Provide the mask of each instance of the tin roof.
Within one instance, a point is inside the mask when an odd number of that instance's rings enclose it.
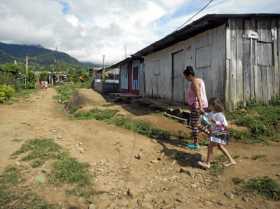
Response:
[[[277,13],[271,14],[273,13],[253,13],[251,14],[210,14],[206,15],[178,30],[155,42],[141,50],[136,53],[135,52],[135,56],[144,56],[151,53],[155,52],[170,46],[176,43],[181,41],[186,40],[200,33],[205,31],[219,26],[226,23],[228,19],[235,18],[243,18],[245,19],[262,17],[271,18],[276,17],[280,17],[280,13],[276,14]]]

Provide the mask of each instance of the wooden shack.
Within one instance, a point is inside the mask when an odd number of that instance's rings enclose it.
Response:
[[[206,84],[208,98],[213,97],[219,97],[224,101],[228,109],[233,109],[241,105],[245,105],[249,102],[255,101],[264,103],[268,103],[272,98],[280,96],[280,70],[279,66],[280,62],[279,52],[280,48],[280,14],[209,14],[199,19],[179,30],[150,45],[136,53],[135,56],[139,56],[144,58],[143,89],[142,96],[163,98],[173,102],[185,102],[185,93],[188,83],[183,76],[183,71],[185,67],[189,65],[193,66],[198,77],[203,78]]]

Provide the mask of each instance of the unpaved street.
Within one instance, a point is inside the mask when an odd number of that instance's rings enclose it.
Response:
[[[9,105],[0,105],[0,137],[1,141],[0,152],[0,169],[2,170],[13,161],[9,156],[17,150],[25,140],[37,138],[52,138],[66,149],[76,158],[91,165],[91,169],[94,174],[95,203],[96,208],[113,208],[117,209],[128,208],[184,209],[193,208],[222,208],[226,209],[235,208],[266,208],[273,209],[280,208],[280,203],[265,200],[257,197],[253,199],[243,200],[241,196],[236,195],[232,198],[228,198],[224,193],[234,191],[233,177],[245,178],[256,176],[270,176],[274,178],[280,174],[280,155],[279,151],[280,145],[275,143],[270,145],[248,145],[234,144],[230,146],[231,152],[238,157],[238,166],[225,169],[224,173],[215,177],[207,172],[196,167],[196,161],[206,154],[206,147],[202,148],[198,153],[167,143],[158,142],[132,132],[96,121],[80,121],[71,119],[64,111],[62,106],[53,99],[56,93],[53,88],[46,91],[40,91],[35,93],[28,99]],[[55,194],[48,193],[48,201],[64,201],[64,199],[58,200]],[[257,161],[250,158],[257,154],[265,154],[265,158]],[[141,159],[136,159],[134,155],[139,155]]]

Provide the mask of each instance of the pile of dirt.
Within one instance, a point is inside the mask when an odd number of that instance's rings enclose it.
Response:
[[[98,106],[106,106],[109,104],[104,98],[101,94],[90,89],[79,89],[73,96],[70,101],[67,105],[66,109],[68,110],[72,110],[77,111],[77,110],[82,111],[86,111]]]

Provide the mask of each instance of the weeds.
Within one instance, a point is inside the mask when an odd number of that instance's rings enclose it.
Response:
[[[6,169],[0,177],[0,183],[2,186],[5,185],[14,186],[21,182],[20,176],[20,172],[19,169],[18,169],[14,167],[10,167]]]
[[[56,94],[55,98],[59,103],[64,104],[68,104],[71,98],[74,94],[76,91],[76,86],[72,84],[67,84],[60,86],[56,87],[57,95]]]
[[[220,162],[216,161],[215,161],[211,163],[210,172],[211,175],[217,176],[223,173],[224,169],[224,167]]]
[[[91,111],[87,112],[79,112],[74,114],[74,117],[81,120],[86,120],[93,119],[97,120],[102,121],[108,120],[114,117],[118,111],[114,110],[108,110],[92,109]]]
[[[247,127],[249,131],[239,131],[232,129],[230,130],[231,136],[237,140],[246,142],[251,143],[256,143],[263,142],[267,139],[275,140],[279,135],[278,131],[280,126],[280,106],[274,102],[274,105],[251,105],[246,109],[242,109],[228,114],[229,119],[234,121],[237,125]]]
[[[85,163],[81,163],[75,159],[68,156],[69,155],[64,155],[53,164],[52,172],[50,175],[50,183],[55,184],[66,184],[73,185],[73,188],[70,190],[66,190],[66,194],[78,196],[83,197],[89,199],[93,194],[92,183],[91,178],[92,180],[92,177],[89,170],[89,165]]]
[[[139,134],[144,135],[151,138],[162,140],[166,140],[170,138],[171,134],[168,132],[164,130],[153,127],[152,125],[146,122],[138,120],[134,120],[117,114],[118,111],[114,110],[108,110],[94,109],[90,111],[83,113],[78,113],[74,114],[75,119],[84,120],[93,119],[106,122],[106,123],[111,124],[130,130]]]
[[[39,167],[43,165],[46,161],[50,159],[54,159],[58,158],[58,156],[62,154],[61,147],[57,144],[51,139],[35,139],[33,140],[27,141],[18,151],[13,154],[13,156],[17,156],[21,154],[27,154],[20,160],[27,161],[32,161],[31,163],[32,167]]]
[[[224,155],[220,155],[216,157],[214,162],[211,163],[210,171],[210,175],[211,174],[215,176],[217,176],[223,173],[224,169],[223,163],[226,161],[226,157]]]
[[[18,168],[14,167],[8,167],[3,173],[0,177],[0,209],[13,209],[17,208],[40,209],[59,209],[59,207],[57,206],[48,204],[46,201],[40,198],[35,194],[29,190],[25,187],[20,186],[20,185],[24,180],[22,176],[21,172]]]
[[[245,190],[249,192],[253,192],[258,194],[268,199],[274,200],[275,201],[279,201],[280,199],[280,185],[274,180],[268,177],[261,177],[257,178],[249,179],[248,181],[244,182],[242,186]]]
[[[23,144],[21,148],[16,152],[12,155],[18,157],[19,155],[23,155],[22,160],[25,161],[30,161],[33,168],[36,168],[45,164],[48,160],[52,160],[51,171],[48,173],[49,183],[54,184],[65,184],[72,189],[66,191],[66,194],[77,195],[86,198],[90,198],[93,194],[92,181],[92,177],[90,173],[88,164],[82,163],[73,158],[51,139],[33,139],[35,140],[30,140]],[[9,178],[6,178],[5,182],[18,182],[15,170],[11,169],[8,174]],[[47,206],[46,209],[50,209]]]
[[[89,165],[87,164],[81,163],[74,159],[66,155],[60,159],[55,162],[53,166],[53,171],[51,176],[52,182],[57,183],[67,183],[71,184],[72,183],[77,184],[81,186],[85,186],[91,183],[91,176],[88,169]]]

